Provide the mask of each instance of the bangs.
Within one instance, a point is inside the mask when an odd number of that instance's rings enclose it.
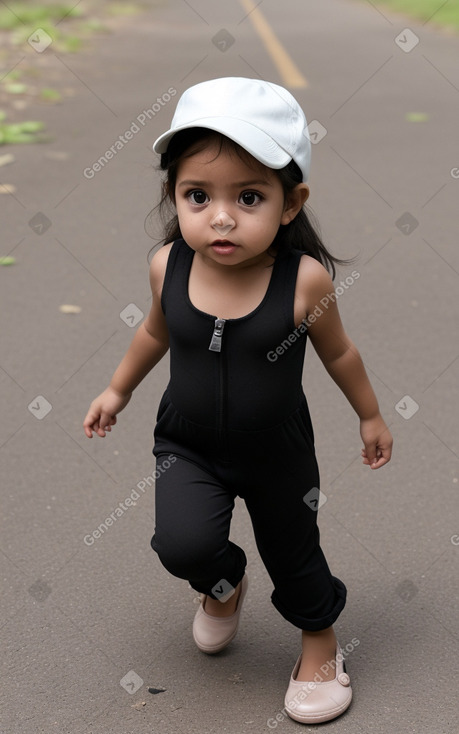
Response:
[[[235,155],[247,165],[254,170],[264,170],[268,167],[256,159],[247,151],[236,142],[220,133],[206,128],[191,128],[176,133],[170,142],[166,153],[161,155],[161,166],[162,170],[167,170],[172,166],[177,165],[181,159],[190,157],[207,149],[211,146],[215,146],[217,151],[215,157],[211,159],[212,161],[217,159],[222,152],[231,156]]]

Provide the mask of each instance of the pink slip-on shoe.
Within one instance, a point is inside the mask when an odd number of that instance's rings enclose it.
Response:
[[[224,649],[234,638],[238,629],[239,620],[243,602],[248,586],[248,580],[246,574],[242,579],[236,610],[231,616],[225,617],[216,617],[206,613],[204,607],[205,607],[206,595],[202,596],[200,605],[193,621],[193,638],[198,648],[203,652],[210,654],[214,654]]]
[[[331,720],[342,714],[350,705],[352,698],[352,690],[349,676],[345,670],[343,653],[338,643],[334,663],[336,674],[334,679],[330,681],[297,681],[296,677],[301,663],[301,654],[298,659],[292,672],[288,689],[285,698],[285,710],[292,719],[304,723],[319,723]]]

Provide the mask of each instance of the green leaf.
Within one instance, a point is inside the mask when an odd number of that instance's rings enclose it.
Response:
[[[40,95],[43,100],[52,102],[56,101],[56,102],[61,100],[61,95],[58,91],[51,88],[45,88],[41,90]]]
[[[22,94],[26,92],[27,90],[27,85],[23,83],[8,83],[10,84],[5,84],[5,89],[8,93],[15,94]]]
[[[419,112],[408,112],[410,113],[406,113],[405,118],[407,121],[416,123],[419,122],[424,122],[428,120],[429,119],[429,115],[425,113]]]
[[[23,132],[32,133],[37,132],[43,130],[44,126],[44,123],[40,121],[25,121],[19,124]]]

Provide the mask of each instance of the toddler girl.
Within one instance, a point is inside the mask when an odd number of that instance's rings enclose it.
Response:
[[[320,547],[317,514],[320,483],[311,422],[301,380],[307,337],[331,376],[359,416],[363,463],[375,470],[390,461],[392,440],[357,350],[343,328],[334,296],[332,277],[338,260],[327,251],[302,208],[309,195],[310,144],[305,116],[290,93],[278,85],[254,79],[224,78],[196,84],[180,98],[170,129],[157,139],[153,149],[161,155],[161,168],[167,172],[162,202],[171,201],[177,213],[166,227],[164,244],[151,259],[150,276],[153,304],[105,391],[93,401],[83,424],[87,437],[107,435],[138,384],[170,349],[170,381],[158,407],[153,453],[161,470],[156,483],[156,526],[151,545],[169,572],[186,580],[203,596],[192,626],[196,647],[211,655],[225,648],[235,636],[248,585],[244,550],[229,540],[230,522],[236,496],[243,497],[252,522],[257,546],[273,585],[272,602],[281,615],[302,632],[302,651],[293,670],[285,698],[285,711],[298,722],[315,723],[333,719],[348,708],[352,694],[341,651],[332,626],[345,605],[346,589],[342,581],[332,575]]]

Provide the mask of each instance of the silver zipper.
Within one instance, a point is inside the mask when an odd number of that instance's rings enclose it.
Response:
[[[224,327],[226,322],[225,319],[219,319],[215,319],[214,328],[209,348],[210,351],[221,352],[222,342],[222,338]]]

